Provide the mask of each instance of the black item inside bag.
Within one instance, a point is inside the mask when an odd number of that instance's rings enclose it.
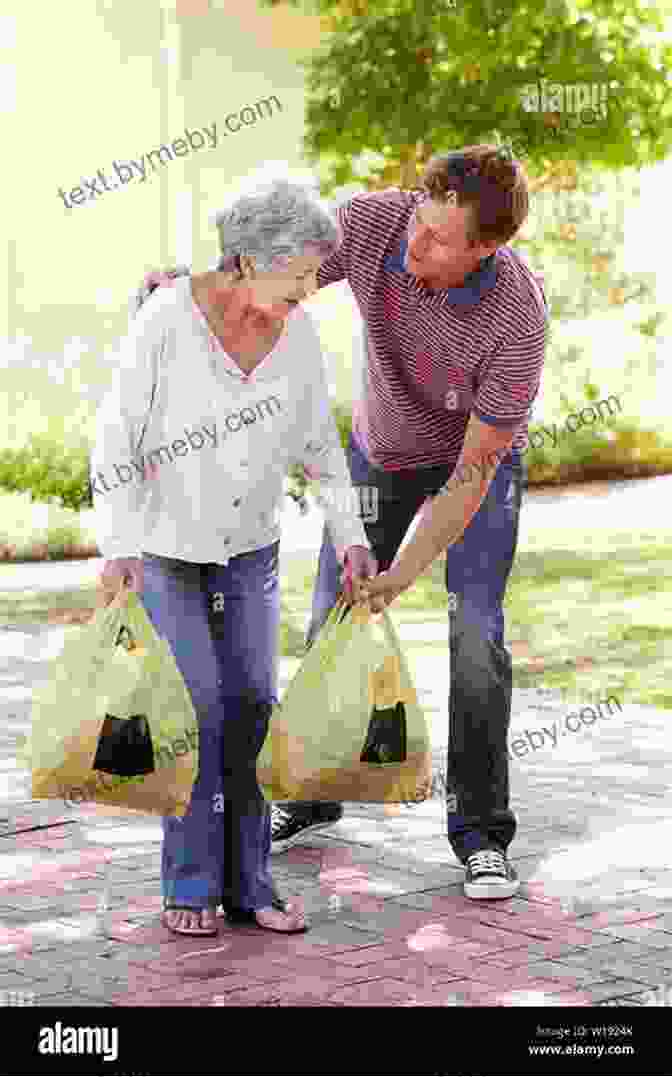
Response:
[[[363,750],[360,756],[360,762],[372,764],[401,763],[407,760],[407,735],[405,705],[400,701],[394,707],[373,709]],[[352,605],[346,605],[338,621],[341,625],[352,609]]]
[[[107,713],[99,737],[93,769],[120,776],[129,777],[146,775],[155,772],[154,752],[147,718],[143,715],[133,715],[127,718],[119,718]],[[122,646],[128,651],[135,644],[132,635],[126,626],[122,626],[118,634],[115,645]]]
[[[147,717],[142,715],[134,715],[128,718],[122,719],[106,714],[102,729],[99,737],[93,769],[120,776],[129,777],[149,774],[155,771],[154,753]]]
[[[407,734],[405,708],[403,702],[398,702],[394,708],[374,709],[371,716],[364,748],[360,757],[360,762],[380,764],[405,762],[407,757]]]

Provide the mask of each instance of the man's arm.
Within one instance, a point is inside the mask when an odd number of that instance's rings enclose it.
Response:
[[[405,589],[448,547],[459,541],[486,496],[500,462],[509,454],[516,429],[495,427],[483,422],[472,413],[469,421],[461,454],[452,476],[435,498],[423,510],[416,532],[406,547],[402,550],[391,571],[396,573],[396,582],[402,585],[397,593]]]
[[[499,464],[509,453],[517,431],[529,416],[529,409],[538,392],[545,349],[546,324],[540,319],[534,330],[500,350],[489,363],[473,406],[459,460],[450,480],[436,498],[425,507],[415,534],[405,547],[403,543],[397,559],[389,572],[380,574],[369,587],[373,609],[378,611],[409,587],[442,551],[459,540],[484,499]]]
[[[350,255],[350,237],[353,207],[353,198],[339,207],[336,212],[337,223],[340,239],[339,246],[321,265],[317,273],[317,285],[318,289],[348,278]]]

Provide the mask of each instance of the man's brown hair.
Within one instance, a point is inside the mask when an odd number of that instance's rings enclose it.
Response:
[[[434,200],[442,202],[455,201],[455,195],[450,196],[450,192],[456,192],[457,206],[469,209],[468,239],[471,246],[496,242],[502,245],[515,235],[524,223],[529,213],[529,195],[527,178],[520,163],[514,160],[506,149],[488,144],[465,147],[454,153],[434,156],[429,162],[422,178],[422,186]]]

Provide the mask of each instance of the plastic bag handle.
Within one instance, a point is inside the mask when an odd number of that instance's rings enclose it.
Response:
[[[156,650],[157,633],[150,621],[141,599],[137,592],[127,589],[126,604],[126,618],[134,638],[138,642],[151,652]]]
[[[388,610],[382,610],[382,627],[387,640],[396,658],[400,676],[406,684],[411,686],[413,700],[417,705],[417,697],[413,683],[413,678],[407,662],[395,631],[393,623]],[[408,702],[408,698],[402,686],[401,690],[404,701]]]
[[[388,643],[390,643],[396,654],[399,650],[393,624],[387,609],[382,611],[381,620],[381,624]]]
[[[372,680],[374,707],[383,709],[396,706],[402,699],[400,662],[398,655],[394,653],[385,659],[381,666],[371,674]]]
[[[349,614],[351,615],[355,624],[368,624],[372,615],[368,600],[352,603],[341,594],[334,608],[338,611],[337,622],[339,625],[343,623]]]
[[[102,610],[101,627],[110,632],[116,640],[122,625],[127,624],[134,640],[144,646],[151,655],[156,649],[156,634],[149,620],[139,595],[123,582],[113,600]]]

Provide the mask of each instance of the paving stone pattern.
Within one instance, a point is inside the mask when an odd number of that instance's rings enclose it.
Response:
[[[221,923],[218,938],[176,938],[159,924],[161,824],[157,817],[89,806],[70,810],[57,802],[31,801],[26,776],[15,763],[16,743],[27,727],[31,686],[45,674],[45,658],[58,652],[64,628],[1,629],[0,688],[0,992],[34,992],[34,1005],[165,1006],[180,1004],[199,1006],[465,1006],[646,1004],[653,990],[672,983],[672,752],[669,739],[669,714],[627,705],[605,728],[593,727],[512,763],[512,800],[520,826],[510,853],[523,881],[519,896],[502,902],[470,902],[461,894],[462,872],[445,838],[445,805],[439,798],[414,807],[348,804],[342,821],[272,860],[280,892],[299,896],[314,925],[306,935],[288,937]],[[515,691],[513,730],[535,729],[567,713],[569,708],[548,694]],[[423,654],[423,701],[434,713],[434,734],[445,716],[446,658],[437,655],[432,676]],[[110,886],[106,918],[98,914],[107,876]],[[441,766],[446,738],[435,737],[436,767]]]

